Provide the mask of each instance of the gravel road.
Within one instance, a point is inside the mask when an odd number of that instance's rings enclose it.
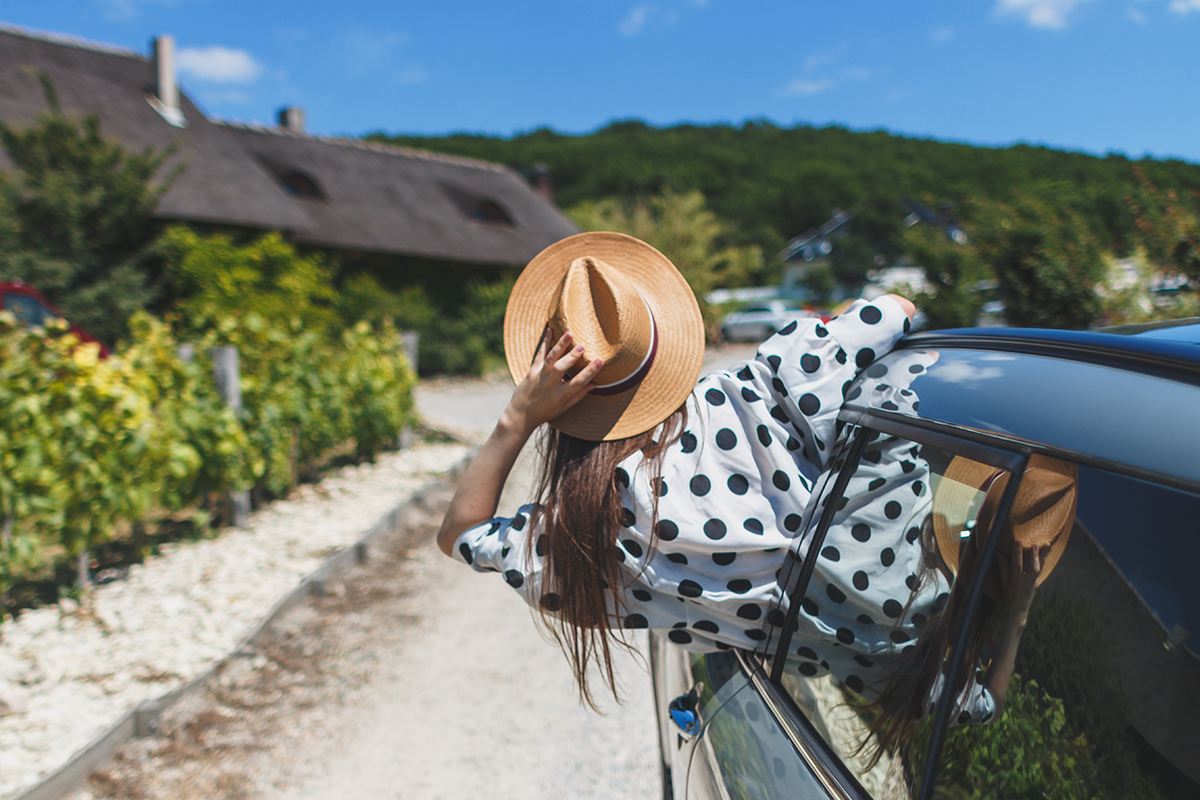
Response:
[[[380,545],[372,560],[347,572],[329,595],[288,614],[252,656],[234,662],[207,691],[185,701],[165,716],[163,738],[130,742],[109,770],[95,776],[75,800],[97,797],[170,798],[177,800],[214,797],[325,800],[348,798],[648,798],[660,793],[655,723],[642,639],[636,641],[638,652],[616,658],[625,702],[602,701],[603,715],[583,707],[559,648],[541,637],[525,604],[496,576],[479,574],[442,556],[432,539],[450,492],[432,499],[423,523]],[[508,382],[424,384],[418,391],[418,406],[429,423],[479,441],[490,430],[512,390]],[[501,513],[510,513],[528,498],[533,466],[528,449],[519,461],[501,503]],[[711,370],[748,356],[754,348],[727,348],[710,359]]]

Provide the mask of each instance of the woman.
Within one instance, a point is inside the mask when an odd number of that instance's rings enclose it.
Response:
[[[437,538],[442,550],[482,571],[496,571],[544,616],[570,661],[583,698],[591,704],[586,668],[595,659],[608,686],[615,691],[610,649],[623,629],[652,629],[688,650],[773,649],[762,622],[785,604],[778,575],[835,439],[838,409],[855,374],[892,348],[908,329],[914,306],[896,295],[854,304],[827,325],[814,319],[788,325],[761,346],[754,361],[697,380],[703,355],[703,325],[692,292],[670,262],[650,246],[622,234],[596,233],[571,237],[548,248],[531,262],[515,285],[505,318],[505,348],[517,388],[494,430],[461,480]],[[492,518],[504,483],[522,446],[543,423],[549,423],[537,500],[511,518]]]

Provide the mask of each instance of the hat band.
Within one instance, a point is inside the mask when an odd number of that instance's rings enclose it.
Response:
[[[594,386],[588,394],[598,396],[612,396],[630,390],[639,384],[647,375],[655,359],[658,343],[657,324],[654,316],[647,302],[642,298],[646,306],[651,324],[651,340],[646,355],[640,365],[632,374],[621,380],[613,383]]]

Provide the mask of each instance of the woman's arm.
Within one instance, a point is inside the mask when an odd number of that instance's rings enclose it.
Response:
[[[996,709],[993,720],[999,719],[1003,706],[1004,698],[1013,673],[1017,651],[1035,592],[1037,578],[1050,549],[1049,545],[1027,548],[1014,544],[1011,569],[1005,593],[1003,626],[994,656],[985,676],[985,684],[995,699]]]
[[[548,329],[528,373],[518,385],[497,424],[476,457],[463,473],[437,536],[438,547],[450,556],[454,543],[462,532],[493,517],[506,480],[521,449],[536,428],[561,414],[576,404],[592,387],[592,379],[604,363],[598,359],[586,365],[572,378],[567,379],[567,372],[579,361],[584,349],[582,345],[571,347],[573,340],[569,331],[551,348]]]

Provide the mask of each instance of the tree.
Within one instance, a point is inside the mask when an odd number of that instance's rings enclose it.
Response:
[[[129,316],[152,301],[156,291],[146,272],[158,228],[150,216],[177,173],[156,184],[152,182],[172,150],[156,152],[150,148],[130,155],[118,144],[105,138],[95,115],[78,120],[63,115],[51,80],[42,72],[41,79],[48,108],[35,126],[19,132],[0,121],[0,141],[16,171],[0,180],[0,280],[20,279],[40,289],[75,322],[110,344],[126,334]]]
[[[950,241],[941,230],[922,225],[914,225],[901,234],[900,241],[905,253],[915,263],[923,268],[930,290],[918,293],[913,299],[926,315],[928,328],[932,329],[973,327],[987,296],[979,287],[992,277],[992,273],[980,260],[974,248]]]
[[[697,192],[677,193],[668,191],[658,195],[630,202],[611,199],[583,203],[569,210],[568,214],[583,230],[606,230],[627,233],[651,244],[672,261],[691,287],[699,305],[711,338],[716,338],[718,320],[715,312],[704,299],[716,287],[742,285],[749,276],[761,272],[763,265],[762,251],[756,247],[738,247],[727,244],[732,228],[706,208],[704,196]]]

